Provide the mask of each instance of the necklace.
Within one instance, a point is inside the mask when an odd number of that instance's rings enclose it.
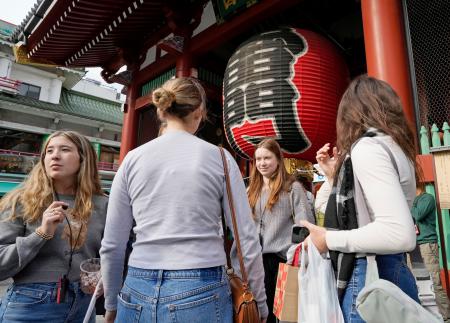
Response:
[[[264,243],[263,234],[263,226],[264,228],[263,221],[264,215],[266,210],[266,206],[265,205],[263,210],[262,205],[262,192],[260,193],[259,202],[260,219],[259,238],[261,247],[263,248]]]

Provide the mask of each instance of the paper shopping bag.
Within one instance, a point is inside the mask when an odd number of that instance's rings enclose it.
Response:
[[[274,314],[280,321],[297,322],[298,302],[298,268],[284,263],[280,263],[278,273],[276,287],[273,310]]]

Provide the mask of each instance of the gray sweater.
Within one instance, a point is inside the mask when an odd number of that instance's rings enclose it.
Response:
[[[67,272],[70,252],[70,247],[67,239],[60,239],[66,222],[59,224],[53,238],[47,241],[37,235],[34,230],[41,224],[40,220],[31,224],[25,224],[20,216],[13,221],[3,221],[10,216],[10,210],[0,212],[0,281],[12,277],[15,283],[38,283],[57,282],[60,277]],[[80,277],[80,263],[86,259],[98,256],[105,222],[108,200],[107,196],[93,196],[94,210],[91,215],[88,225],[88,231],[86,240],[82,247],[74,252],[72,266],[69,275],[69,281],[78,281]],[[61,195],[60,199],[73,207],[74,201],[74,196]]]
[[[281,193],[277,202],[272,208],[272,210],[264,209],[270,192],[267,190],[263,190],[255,206],[255,222],[258,228],[258,233],[263,236],[263,253],[277,253],[281,258],[286,258],[286,252],[292,244],[292,227],[294,224],[294,214],[295,216],[295,223],[298,224],[300,220],[307,220],[312,223],[315,223],[315,218],[312,213],[305,191],[299,182],[294,182],[291,187],[291,191]]]
[[[226,191],[223,166],[219,148],[183,131],[173,131],[149,142],[128,153],[115,176],[112,186],[104,237],[101,250],[102,271],[105,294],[105,309],[110,310],[117,309],[117,296],[121,288],[125,250],[133,220],[135,220],[136,241],[129,259],[130,266],[146,269],[181,270],[225,265],[226,260],[221,233],[221,214],[223,208],[228,226],[232,227]],[[230,178],[243,254],[251,288],[255,295],[262,318],[268,315],[264,285],[264,275],[261,252],[244,185],[238,166],[230,154],[226,152],[230,173]],[[239,273],[239,265],[234,251],[232,261],[234,269]]]

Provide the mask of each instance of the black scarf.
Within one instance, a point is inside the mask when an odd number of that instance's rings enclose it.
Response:
[[[347,155],[339,170],[338,175],[333,184],[332,192],[329,197],[325,214],[324,226],[328,228],[339,230],[350,230],[358,228],[357,211],[354,196],[354,179],[351,157]],[[330,258],[336,275],[339,301],[341,301],[348,283],[352,275],[355,262],[355,253],[344,253],[329,250]],[[368,132],[362,137],[370,137],[377,136],[375,132]]]

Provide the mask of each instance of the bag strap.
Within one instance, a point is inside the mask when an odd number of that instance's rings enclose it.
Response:
[[[362,192],[362,188],[360,184],[359,179],[354,172],[354,186],[355,184],[354,192],[354,196],[357,207],[358,217],[358,223],[360,227],[372,222],[374,219],[370,216],[367,205],[365,203],[365,199]],[[366,137],[374,139],[381,147],[387,153],[400,181],[400,175],[397,163],[391,150],[383,141],[376,137],[375,133],[368,132],[367,135],[360,138],[351,145],[351,151],[361,139]]]
[[[377,263],[376,259],[376,255],[366,255],[367,262],[365,286],[367,286],[373,282],[379,279],[379,275]],[[400,182],[400,175],[397,163],[391,150],[384,142],[375,136],[368,136],[374,139],[384,149],[388,155],[395,170],[398,176]],[[369,217],[367,208],[365,205],[364,211],[367,215]],[[356,181],[359,186],[359,181],[355,174]],[[352,149],[356,144],[359,140],[352,145]],[[372,220],[370,218],[370,223]],[[364,137],[360,138],[361,139]]]
[[[295,212],[293,200],[293,191],[292,186],[289,192],[289,201],[291,209],[291,215],[294,225],[295,223]]]
[[[222,217],[221,215],[222,222],[223,234],[224,244],[224,248],[226,256],[227,264],[227,269],[232,269],[231,259],[230,256],[231,246],[232,244],[229,238],[229,230],[226,225],[223,210],[222,211]]]
[[[241,247],[237,224],[234,205],[231,188],[229,175],[228,166],[223,148],[219,147],[223,163],[224,172],[226,184],[227,193],[233,228],[234,233],[234,237],[236,245],[237,253],[240,265],[241,274],[244,287],[248,287],[248,280],[247,275],[244,264]],[[229,252],[227,252],[227,262],[230,269],[231,267],[231,261]],[[226,238],[225,231],[224,231],[224,242]]]
[[[366,276],[365,286],[367,286],[373,282],[379,279],[379,274],[375,255],[367,255],[366,258],[367,261]]]
[[[385,143],[380,140],[377,139],[376,141],[381,145],[388,154],[390,158],[392,164],[395,169],[398,176],[400,181],[400,175],[397,163],[391,150]],[[375,136],[374,138],[376,138]]]
[[[368,136],[368,138],[373,138],[387,153],[396,172],[400,180],[400,175],[397,163],[391,150],[384,142],[375,136]],[[354,150],[353,149],[356,145],[362,138],[367,138],[363,136],[353,143],[351,147],[351,150]]]

